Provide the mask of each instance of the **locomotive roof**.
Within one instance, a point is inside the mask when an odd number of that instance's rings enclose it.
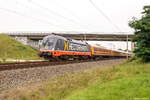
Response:
[[[71,42],[79,44],[87,45],[88,43],[84,41],[76,40],[72,39],[68,39],[64,37],[56,35],[49,35],[43,38],[47,39],[50,38],[60,39]]]
[[[49,35],[43,38],[56,38],[64,40],[68,40],[66,38],[61,36],[55,35]]]

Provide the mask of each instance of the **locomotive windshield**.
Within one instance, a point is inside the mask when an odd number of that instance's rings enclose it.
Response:
[[[47,39],[43,40],[42,44],[41,49],[48,50],[54,50],[54,39],[52,37],[51,39]]]

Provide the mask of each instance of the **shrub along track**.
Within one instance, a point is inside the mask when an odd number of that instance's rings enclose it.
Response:
[[[81,61],[67,61],[62,63],[58,62],[50,62],[47,64],[48,63],[44,61],[45,65],[40,64],[39,63],[37,64],[36,62],[36,67],[33,63],[35,63],[35,62],[26,63],[28,64],[28,67],[22,63],[21,62],[22,66],[21,69],[17,67],[16,66],[18,63],[15,63],[16,65],[12,65],[10,69],[7,68],[5,71],[4,69],[0,71],[0,94],[4,91],[6,91],[10,89],[24,87],[33,84],[45,81],[58,75],[61,75],[66,73],[70,73],[79,72],[88,69],[98,67],[112,66],[114,65],[123,63],[123,62],[127,60],[123,59],[109,59],[109,60],[91,61],[92,62],[82,61],[82,64]],[[15,68],[16,69],[12,69],[13,66],[15,66]],[[5,67],[9,67],[7,66],[6,66]]]

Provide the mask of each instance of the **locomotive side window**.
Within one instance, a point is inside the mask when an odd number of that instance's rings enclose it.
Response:
[[[70,51],[74,51],[87,52],[89,51],[89,49],[87,45],[80,44],[74,43],[70,43],[69,48]]]
[[[58,39],[55,47],[55,50],[64,50],[64,40],[60,39]]]

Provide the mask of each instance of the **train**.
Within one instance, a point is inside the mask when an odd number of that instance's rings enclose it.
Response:
[[[40,45],[40,49],[39,56],[51,60],[80,60],[93,59],[110,58],[122,58],[127,57],[125,56],[131,57],[131,54],[124,52],[113,50],[108,49],[100,46],[93,46],[89,44],[85,41],[81,41],[68,38],[62,37],[63,36],[53,35],[49,35],[45,37],[44,37]]]

